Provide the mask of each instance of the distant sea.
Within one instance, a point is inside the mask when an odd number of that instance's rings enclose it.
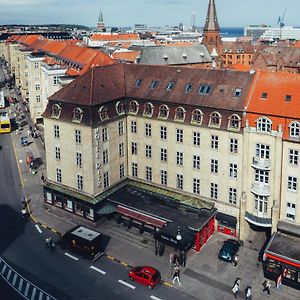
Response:
[[[236,27],[223,27],[225,28],[221,28],[221,36],[225,38],[228,37],[240,37],[244,35],[244,28]]]

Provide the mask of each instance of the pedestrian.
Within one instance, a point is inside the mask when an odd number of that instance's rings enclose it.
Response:
[[[232,288],[232,291],[234,295],[235,299],[237,299],[237,293],[239,292],[240,288],[240,283],[241,279],[239,278],[237,278]]]
[[[177,268],[176,266],[175,271],[173,275],[173,283],[175,283],[176,278],[177,280],[179,285],[181,286],[180,277],[180,271],[178,267]]]
[[[237,265],[239,258],[237,254],[233,257],[233,261],[234,265],[233,267],[236,268],[237,266]]]
[[[249,286],[248,286],[245,291],[245,294],[246,300],[250,300],[252,297],[251,287]]]
[[[41,180],[44,184],[45,181],[45,178],[43,172],[41,175]]]
[[[178,264],[179,266],[178,261],[178,256],[175,254],[173,257],[173,266],[174,268],[178,268]]]
[[[27,134],[28,132],[28,136],[32,135],[32,132],[30,128],[29,127]]]
[[[269,281],[270,280],[265,280],[263,284],[264,289],[263,287],[263,292],[267,291],[268,295],[270,295],[270,291],[271,285]]]

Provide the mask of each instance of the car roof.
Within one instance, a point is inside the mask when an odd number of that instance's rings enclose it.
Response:
[[[158,271],[154,268],[149,266],[146,266],[142,267],[143,271],[152,275],[153,275]]]

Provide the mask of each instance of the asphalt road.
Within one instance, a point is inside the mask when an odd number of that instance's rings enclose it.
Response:
[[[82,299],[86,300],[101,299],[191,299],[191,297],[175,289],[161,285],[152,290],[138,284],[130,282],[127,275],[129,269],[118,263],[101,256],[95,264],[71,253],[67,253],[58,248],[53,254],[46,250],[44,246],[45,239],[50,233],[43,228],[36,226],[21,216],[21,202],[22,192],[10,135],[0,135],[0,255],[13,269],[47,293],[59,299]]]

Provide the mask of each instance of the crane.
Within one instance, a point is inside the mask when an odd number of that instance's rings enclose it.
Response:
[[[278,26],[279,24],[280,28],[284,27],[284,20],[286,12],[286,8],[285,8],[282,16],[279,16],[277,24]]]

